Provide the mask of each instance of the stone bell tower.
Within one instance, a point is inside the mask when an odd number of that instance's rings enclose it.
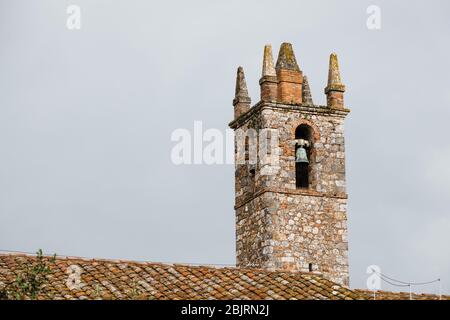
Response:
[[[349,111],[344,105],[343,98],[345,87],[341,81],[337,57],[334,53],[330,56],[328,82],[325,90],[327,106],[317,105],[313,103],[307,78],[299,67],[290,43],[282,43],[275,66],[271,48],[268,44],[264,49],[262,76],[259,82],[261,89],[260,101],[252,106],[249,96],[242,67],[238,68],[234,104],[235,117],[229,126],[235,130],[235,200],[236,222],[236,251],[238,267],[250,267],[289,271],[316,272],[340,284],[349,286],[347,228],[344,137],[344,120]],[[272,145],[263,149],[261,141]]]

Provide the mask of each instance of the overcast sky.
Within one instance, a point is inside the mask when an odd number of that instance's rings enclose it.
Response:
[[[442,277],[444,292],[450,293],[450,143],[449,139],[450,101],[449,73],[450,69],[450,3],[446,1],[210,1],[108,1],[0,0],[0,249],[30,251],[43,248],[45,252],[65,255],[170,262],[233,264],[235,260],[234,206],[234,170],[232,165],[175,166],[170,160],[171,134],[177,128],[193,129],[194,120],[202,120],[204,127],[225,130],[233,115],[232,103],[237,65],[243,65],[253,103],[258,101],[263,45],[272,43],[275,55],[282,41],[292,42],[301,69],[307,74],[315,103],[324,104],[329,53],[338,52],[343,82],[347,85],[346,104],[352,111],[346,121],[346,161],[349,202],[348,213],[351,287],[365,288],[367,266],[377,264],[386,275],[407,281],[425,281]],[[81,30],[68,30],[66,9],[70,3],[81,7]],[[381,8],[381,30],[368,30],[366,8],[373,3]],[[412,290],[437,292],[437,284]],[[383,284],[383,289],[396,290],[391,286]]]

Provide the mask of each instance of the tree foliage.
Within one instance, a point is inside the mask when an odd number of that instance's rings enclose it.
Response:
[[[0,299],[20,300],[25,299],[29,299],[36,300],[48,280],[48,275],[51,273],[50,264],[54,263],[56,259],[56,255],[50,258],[44,257],[41,248],[36,253],[36,258],[32,261],[28,260],[19,267],[19,273],[13,281],[5,286],[0,292]]]

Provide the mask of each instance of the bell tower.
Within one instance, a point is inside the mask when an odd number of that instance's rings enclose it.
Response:
[[[235,201],[236,225],[236,255],[238,267],[248,267],[290,271],[317,272],[331,280],[349,286],[347,229],[344,133],[344,120],[349,111],[344,105],[343,99],[345,88],[341,81],[337,57],[332,53],[329,63],[328,83],[325,89],[327,105],[314,105],[307,78],[299,67],[291,43],[282,43],[275,65],[270,44],[264,48],[262,76],[259,82],[261,89],[260,101],[251,107],[243,70],[239,66],[236,84],[235,117],[229,126],[235,130]],[[271,147],[264,146],[266,141]]]

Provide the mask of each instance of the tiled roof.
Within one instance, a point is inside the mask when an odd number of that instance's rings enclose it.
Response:
[[[357,299],[358,295],[353,291],[327,280],[317,274],[285,272],[272,272],[258,269],[220,268],[213,267],[155,263],[145,263],[126,261],[98,260],[91,260],[76,258],[57,258],[55,263],[51,264],[51,273],[40,299],[131,299],[135,298],[148,299],[250,299],[254,300],[263,299]],[[13,281],[23,265],[30,262],[35,258],[31,256],[13,254],[15,255],[0,255],[0,282],[4,284]],[[69,275],[80,269],[80,286],[72,289],[74,275]]]
[[[328,280],[317,274],[309,273],[272,271],[257,269],[247,269],[227,267],[217,268],[217,267],[125,261],[58,257],[54,263],[50,263],[51,271],[47,282],[38,299],[198,299],[250,299],[254,300],[269,299],[372,299],[372,294],[366,291],[355,291],[339,285]],[[12,282],[21,271],[24,265],[32,263],[37,258],[33,256],[20,254],[5,254],[0,256],[0,289]],[[386,293],[385,297],[395,299],[408,297],[392,293]],[[77,272],[79,277],[77,282]]]

